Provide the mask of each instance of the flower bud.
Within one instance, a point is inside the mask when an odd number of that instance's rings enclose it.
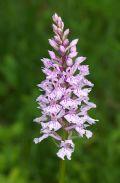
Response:
[[[66,29],[63,34],[63,40],[66,39],[69,33],[69,29]]]
[[[73,64],[73,63],[72,59],[68,57],[68,58],[66,62],[67,66],[72,66]]]
[[[70,43],[70,47],[72,47],[76,45],[79,39],[75,39]]]
[[[52,17],[53,21],[56,23],[58,19],[58,15],[55,13]]]
[[[60,49],[61,53],[65,53],[66,50],[64,46],[60,45]]]
[[[49,54],[52,59],[55,59],[56,57],[54,52],[52,51],[48,51]]]
[[[56,42],[57,41],[55,41],[51,39],[49,39],[49,44],[56,50],[58,50],[58,46]]]

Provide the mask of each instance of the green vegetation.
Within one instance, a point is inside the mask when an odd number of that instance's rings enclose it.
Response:
[[[0,183],[57,183],[59,178],[59,160],[55,154],[56,148],[51,139],[46,140],[37,146],[33,142],[33,138],[39,136],[39,126],[31,121],[39,114],[35,100],[40,93],[36,86],[44,77],[41,71],[41,63],[40,58],[48,56],[47,50],[49,49],[48,40],[52,35],[51,18],[52,14],[56,12],[63,18],[66,28],[70,27],[71,33],[70,38],[79,38],[78,50],[81,55],[88,57],[87,63],[90,65],[90,78],[95,84],[91,94],[91,100],[97,104],[97,108],[91,111],[91,115],[100,121],[93,127],[94,137],[88,141],[86,138],[78,140],[76,138],[76,148],[71,161],[66,161],[66,183],[118,183],[120,180],[120,0],[103,0],[99,1],[95,0],[44,0],[1,0],[0,3]]]

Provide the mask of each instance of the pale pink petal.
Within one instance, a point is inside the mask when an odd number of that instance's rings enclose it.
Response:
[[[88,139],[92,137],[92,132],[88,130],[86,130],[86,136]]]
[[[75,61],[75,63],[72,67],[73,74],[74,73],[75,73],[78,68],[78,67],[82,61],[83,62],[86,58],[87,57],[84,57],[80,56],[82,57],[77,57]]]
[[[44,135],[38,138],[35,138],[34,140],[35,144],[39,143],[50,135],[46,134],[44,134]]]
[[[68,56],[69,58],[73,58],[77,56],[78,52],[71,52]]]

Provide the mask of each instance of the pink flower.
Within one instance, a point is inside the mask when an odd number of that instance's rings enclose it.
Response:
[[[45,123],[41,122],[42,130],[42,131],[46,131],[44,130],[48,129],[51,131],[54,130],[55,131],[59,130],[62,126],[61,125],[57,120],[53,121],[50,121]]]
[[[52,137],[58,143],[59,149],[57,153],[58,157],[64,160],[65,156],[70,160],[72,154],[74,150],[74,144],[72,140],[74,138],[73,134],[79,137],[84,137],[85,135],[88,139],[92,137],[92,132],[88,128],[90,125],[95,124],[96,120],[92,118],[88,115],[88,111],[92,108],[94,108],[97,106],[95,104],[89,101],[89,94],[94,84],[85,78],[89,73],[89,66],[81,64],[86,60],[86,57],[80,56],[76,57],[78,53],[76,47],[79,39],[74,39],[73,41],[69,41],[68,36],[70,31],[67,28],[64,32],[64,24],[61,18],[55,13],[53,16],[53,31],[55,34],[53,38],[49,39],[49,43],[55,51],[48,51],[50,58],[44,58],[41,60],[45,66],[42,70],[46,77],[44,81],[37,85],[43,93],[37,99],[38,107],[41,111],[42,115],[33,120],[42,126],[40,131],[41,135],[39,138],[35,138],[34,141],[36,144],[49,137]],[[66,132],[66,138],[63,137],[60,132],[61,130]]]
[[[60,148],[61,149],[57,152],[57,156],[64,160],[65,155],[70,161],[71,159],[71,155],[73,151],[74,153],[74,145],[72,141],[73,140],[64,140],[66,141],[61,141]]]

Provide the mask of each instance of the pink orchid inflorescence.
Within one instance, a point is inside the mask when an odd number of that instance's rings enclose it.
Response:
[[[49,50],[50,59],[44,57],[42,60],[44,67],[42,70],[45,75],[46,75],[46,79],[37,85],[45,92],[36,99],[42,112],[42,116],[35,119],[34,121],[40,124],[42,128],[41,127],[41,132],[42,136],[33,140],[36,144],[40,142],[44,139],[48,137],[52,137],[56,142],[59,148],[61,149],[57,152],[57,156],[64,160],[65,155],[70,161],[71,155],[74,150],[74,145],[73,140],[76,133],[78,137],[83,137],[84,135],[88,138],[92,137],[92,132],[86,129],[89,126],[95,123],[96,120],[92,118],[88,115],[88,110],[97,106],[94,103],[90,102],[88,94],[93,86],[93,84],[85,78],[89,73],[89,69],[88,65],[82,65],[81,63],[87,59],[82,56],[76,57],[78,53],[76,50],[76,46],[79,39],[75,39],[69,43],[68,37],[69,29],[64,30],[64,24],[61,18],[55,13],[52,18],[53,18],[53,31],[55,34],[53,38],[48,40],[50,44],[55,50],[55,52]]]

